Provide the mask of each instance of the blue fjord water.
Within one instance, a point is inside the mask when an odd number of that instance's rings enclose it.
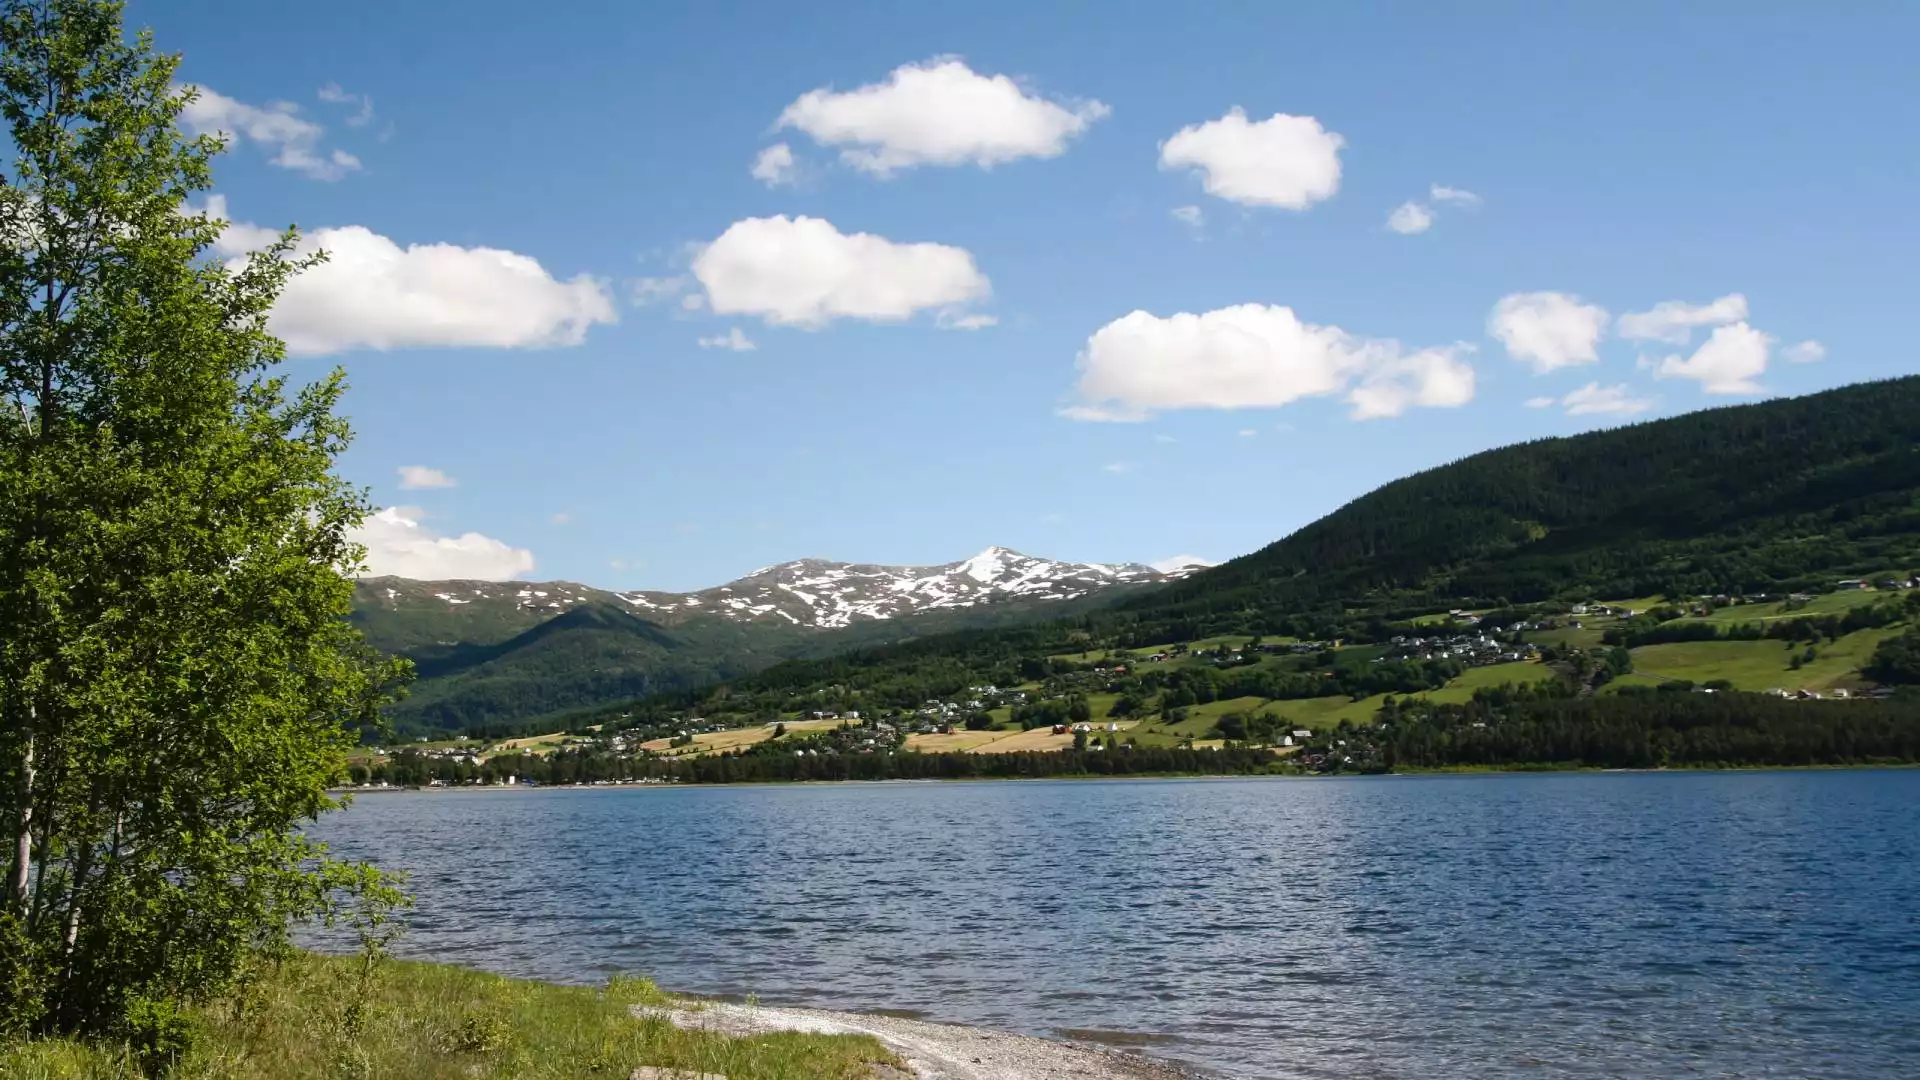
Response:
[[[599,981],[612,972],[645,973],[672,990],[850,1009],[885,1009],[1038,1034],[1104,1038],[1235,1078],[1917,1077],[1920,1063],[1920,771],[1867,771],[1392,777],[1344,780],[943,783],[367,794],[317,829],[338,851],[410,872],[418,903],[402,953],[556,981]]]

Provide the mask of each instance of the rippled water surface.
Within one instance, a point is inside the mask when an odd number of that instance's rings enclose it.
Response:
[[[1920,1077],[1920,771],[1710,774],[1602,774],[1279,781],[1088,781],[366,794],[319,830],[339,850],[411,872],[418,905],[403,951],[515,975],[595,982],[616,971],[645,973],[671,989],[840,1008],[897,1010],[1039,1034],[1105,1035],[1228,1077]]]

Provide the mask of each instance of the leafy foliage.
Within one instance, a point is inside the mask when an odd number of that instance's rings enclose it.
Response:
[[[285,950],[290,920],[325,911],[337,889],[380,891],[376,874],[332,862],[298,827],[331,806],[326,785],[341,772],[351,723],[368,722],[403,668],[374,658],[344,621],[356,553],[345,537],[367,506],[329,471],[349,432],[332,411],[343,387],[339,375],[296,392],[266,372],[283,354],[264,319],[290,273],[290,236],[237,269],[203,258],[222,224],[182,211],[185,197],[208,186],[215,139],[182,140],[175,122],[187,98],[173,83],[177,61],[123,36],[119,5],[91,0],[9,0],[0,6],[0,103],[16,158],[0,189],[0,400],[0,671],[0,829],[10,841],[0,911],[0,1028],[115,1033],[163,1058],[179,1049],[185,1004],[222,993],[254,962]]]

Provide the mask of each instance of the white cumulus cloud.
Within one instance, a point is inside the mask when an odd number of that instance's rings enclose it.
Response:
[[[1686,344],[1697,327],[1722,325],[1742,321],[1748,317],[1748,304],[1743,294],[1735,293],[1721,297],[1706,304],[1693,304],[1682,301],[1665,301],[1646,311],[1622,314],[1617,321],[1616,330],[1620,337],[1630,340],[1652,340],[1675,344]]]
[[[442,535],[422,524],[424,514],[416,507],[387,507],[369,517],[350,534],[353,541],[366,547],[366,573],[428,580],[455,579],[506,581],[529,574],[536,568],[533,553],[473,531],[455,537]]]
[[[1147,564],[1156,570],[1165,573],[1188,567],[1210,567],[1216,564],[1211,560],[1196,555],[1180,555],[1157,560]]]
[[[1819,362],[1825,358],[1827,352],[1823,344],[1816,340],[1805,340],[1782,350],[1782,357],[1789,362],[1798,364]]]
[[[301,237],[298,252],[327,251],[328,261],[293,277],[272,311],[271,326],[295,355],[319,355],[358,348],[459,347],[532,348],[581,344],[590,326],[618,321],[611,296],[605,284],[585,274],[564,281],[555,279],[534,258],[506,250],[439,243],[403,246],[360,225],[318,229]]]
[[[1561,368],[1597,361],[1596,345],[1604,334],[1609,317],[1604,308],[1582,302],[1578,297],[1556,292],[1513,293],[1498,301],[1488,318],[1487,332],[1503,344],[1511,357],[1530,363],[1538,374]]]
[[[800,130],[823,145],[840,147],[843,162],[878,177],[922,165],[949,166],[971,164],[984,168],[1023,158],[1052,158],[1064,152],[1068,142],[1110,111],[1099,101],[1052,101],[1028,92],[1010,76],[977,74],[958,57],[940,57],[896,68],[886,80],[840,93],[824,87],[804,93],[781,113],[777,126]]]
[[[789,145],[783,142],[766,148],[755,159],[751,172],[752,176],[770,187],[792,184],[796,178],[796,160]]]
[[[1559,401],[1570,415],[1633,415],[1647,411],[1655,404],[1652,399],[1635,396],[1625,384],[1604,387],[1595,381],[1571,392]]]
[[[1715,394],[1753,394],[1763,390],[1756,378],[1765,372],[1774,339],[1743,321],[1716,327],[1708,339],[1689,357],[1683,359],[1677,355],[1670,355],[1659,362],[1654,373],[1661,378],[1682,378],[1698,381],[1705,392]]]
[[[219,134],[231,142],[246,141],[256,143],[271,152],[270,163],[299,172],[314,179],[336,180],[362,167],[358,158],[343,150],[322,148],[325,127],[299,115],[298,105],[280,100],[260,107],[248,104],[200,86],[194,100],[186,105],[181,114],[181,123],[193,134]]]
[[[1355,419],[1394,416],[1413,406],[1446,407],[1463,404],[1474,396],[1474,370],[1459,357],[1471,347],[1459,344],[1410,351],[1395,340],[1359,338],[1338,327],[1304,323],[1289,307],[1247,304],[1200,313],[1179,313],[1165,317],[1137,310],[1100,328],[1089,339],[1078,360],[1077,402],[1060,411],[1067,418],[1092,421],[1135,421],[1160,411],[1201,408],[1226,409],[1278,407],[1309,397],[1345,394]]]
[[[1387,223],[1389,229],[1402,235],[1422,233],[1430,228],[1434,220],[1434,214],[1429,208],[1417,202],[1409,201],[1402,204],[1390,213]]]
[[[413,490],[451,488],[457,486],[457,481],[441,470],[423,465],[403,465],[396,469],[400,487],[405,490]]]
[[[758,347],[737,327],[732,327],[726,334],[699,338],[696,343],[703,349],[715,348],[733,351],[753,351]]]
[[[944,326],[974,328],[960,309],[991,294],[991,285],[966,249],[928,242],[901,243],[868,233],[843,234],[826,219],[782,216],[738,220],[694,258],[691,270],[704,289],[708,306],[718,315],[756,315],[771,323],[816,328],[840,318],[882,322],[902,321],[926,310],[947,315]]]
[[[1277,113],[1263,121],[1252,122],[1237,105],[1221,118],[1183,128],[1161,145],[1160,168],[1171,170],[1186,169],[1199,171],[1206,193],[1244,205],[1302,210],[1337,193],[1341,174],[1339,152],[1345,141],[1339,134],[1327,131],[1316,118]]]

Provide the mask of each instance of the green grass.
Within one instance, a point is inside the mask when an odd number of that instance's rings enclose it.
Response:
[[[1789,649],[1779,640],[1687,642],[1645,646],[1632,650],[1637,673],[1698,682],[1726,680],[1741,690],[1760,691],[1771,689],[1824,689],[1835,686],[1849,686],[1856,682],[1858,669],[1869,659],[1880,641],[1903,632],[1900,627],[1860,631],[1843,637],[1839,642],[1817,646],[1817,658],[1794,671],[1788,662],[1804,648]]]
[[[1840,613],[1897,595],[1871,590],[1856,589],[1816,596],[1795,609],[1789,610],[1786,601],[1758,604],[1733,605],[1717,609],[1702,617],[1689,617],[1686,621],[1699,621],[1719,623],[1735,623],[1758,622]]]
[[[365,995],[357,989],[353,961],[302,955],[259,987],[239,1014],[228,1002],[198,1012],[204,1034],[171,1075],[171,1080],[340,1080],[344,1078],[430,1080],[606,1078],[624,1080],[645,1064],[728,1076],[732,1080],[850,1080],[870,1076],[869,1062],[897,1063],[876,1041],[863,1037],[779,1033],[742,1039],[676,1028],[657,1015],[635,1017],[633,1007],[674,1003],[645,980],[617,980],[605,988],[568,987],[509,979],[441,964],[383,963]],[[0,1043],[0,1076],[8,1080],[135,1080],[142,1075],[115,1049],[59,1040]],[[365,1006],[357,1028],[349,1014],[353,1004]]]
[[[1528,643],[1541,646],[1560,645],[1589,649],[1600,647],[1606,629],[1617,624],[1617,620],[1607,620],[1600,622],[1582,619],[1584,626],[1577,630],[1569,626],[1558,629],[1526,632],[1521,638]]]

